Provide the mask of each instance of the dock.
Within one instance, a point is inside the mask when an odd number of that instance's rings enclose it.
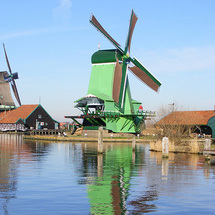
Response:
[[[215,150],[203,150],[203,155],[214,155],[215,157]]]

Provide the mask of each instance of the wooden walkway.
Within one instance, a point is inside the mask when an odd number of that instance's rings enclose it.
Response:
[[[61,135],[63,134],[63,130],[61,129],[47,129],[49,130],[39,129],[38,130],[34,129],[36,130],[31,130],[27,132],[26,131],[26,135],[56,135],[60,134]]]
[[[203,150],[203,155],[215,155],[215,150]]]

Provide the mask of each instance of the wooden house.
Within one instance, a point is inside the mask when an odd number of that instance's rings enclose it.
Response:
[[[165,117],[160,120],[160,121],[155,124],[160,127],[164,126],[173,125],[178,125],[191,126],[195,129],[197,133],[211,135],[213,139],[214,137],[215,139],[215,111],[213,110],[210,110],[206,111],[175,111],[171,113]]]
[[[59,122],[58,122],[51,117],[41,105],[35,104],[37,105],[23,105],[19,107],[16,109],[8,111],[0,112],[0,131],[24,131],[28,129],[58,129],[59,127]]]

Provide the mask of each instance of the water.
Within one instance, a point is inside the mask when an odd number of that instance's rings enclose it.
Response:
[[[142,214],[146,213],[163,214],[215,214],[215,166],[211,166],[204,162],[203,156],[199,155],[177,154],[170,154],[169,159],[162,159],[161,153],[149,152],[149,144],[137,144],[135,152],[132,152],[131,144],[120,144],[112,143],[105,145],[105,153],[102,155],[97,155],[96,148],[96,143],[65,143],[22,140],[22,136],[17,135],[1,134],[0,137],[0,214],[5,215],[16,215],[23,214],[30,215],[45,214],[43,215],[66,214]]]

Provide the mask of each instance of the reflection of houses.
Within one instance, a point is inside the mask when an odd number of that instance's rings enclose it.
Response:
[[[0,197],[1,201],[0,208],[0,214],[9,215],[8,206],[10,203],[10,199],[16,198],[17,185],[18,181],[18,168],[20,163],[22,163],[22,159],[27,160],[31,158],[31,154],[29,149],[27,145],[22,145],[22,135],[0,134],[0,155],[1,153],[0,160]]]
[[[27,164],[31,165],[33,160],[33,162],[38,162],[42,161],[43,157],[47,156],[47,152],[49,151],[50,144],[46,144],[38,142],[30,141],[27,142],[23,141],[23,137],[22,134],[11,134],[5,133],[0,135],[0,214],[3,215],[15,214],[10,212],[11,208],[11,203],[10,199],[17,199],[17,187],[21,187],[17,185],[22,184],[22,180],[19,179],[23,177],[23,170],[24,172],[29,168],[25,166]],[[21,213],[17,212],[16,214],[30,214],[28,213]],[[20,169],[21,166],[21,171]]]
[[[0,130],[3,131],[8,131],[12,130],[12,131],[16,130],[37,129],[58,129],[58,127],[59,123],[53,119],[51,117],[45,110],[42,106],[37,104],[38,105],[23,105],[16,109],[10,111],[4,112],[0,112]]]
[[[205,134],[210,135],[213,137],[211,138],[215,138],[215,111],[211,111],[176,111],[171,113],[155,124],[162,128],[162,126],[176,125],[191,126],[194,128],[197,133]]]

